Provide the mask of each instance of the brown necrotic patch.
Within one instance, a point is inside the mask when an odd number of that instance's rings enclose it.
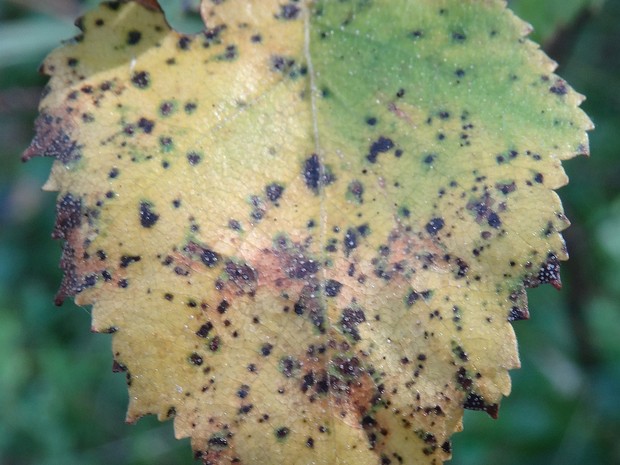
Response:
[[[75,140],[71,138],[71,128],[70,119],[48,113],[42,113],[37,119],[35,123],[35,128],[36,132],[33,141],[23,155],[22,160],[26,161],[36,156],[53,157],[66,165],[79,160],[82,156],[82,148],[84,147]]]
[[[63,249],[60,262],[60,267],[63,272],[63,278],[55,300],[55,305],[61,305],[68,296],[75,296],[87,288],[95,286],[100,276],[104,277],[105,269],[105,264],[96,253],[92,258],[88,251],[90,241],[86,238],[88,231],[94,229],[98,216],[98,212],[85,207],[82,200],[70,192],[59,199],[56,209],[56,221],[52,235],[53,238],[64,240]]]

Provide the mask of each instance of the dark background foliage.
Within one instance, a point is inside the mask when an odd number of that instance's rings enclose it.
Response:
[[[560,65],[558,73],[589,99],[582,105],[598,127],[591,135],[591,159],[581,158],[564,163],[572,183],[560,191],[568,215],[574,225],[565,233],[572,259],[561,267],[565,290],[559,293],[549,286],[529,291],[532,320],[516,324],[523,369],[512,372],[513,394],[503,402],[499,420],[495,421],[478,412],[465,412],[465,431],[454,436],[455,465],[518,464],[538,465],[620,464],[620,168],[617,152],[620,147],[620,0],[511,0],[512,9],[536,28],[532,36]],[[31,140],[38,99],[46,79],[35,72],[46,52],[76,32],[71,21],[97,0],[0,0],[0,463],[8,465],[165,464],[193,463],[188,442],[174,440],[171,422],[160,424],[152,416],[131,427],[123,423],[127,397],[124,376],[111,374],[110,336],[90,334],[90,311],[67,302],[61,309],[53,307],[53,296],[60,281],[58,262],[61,246],[49,238],[54,219],[55,194],[40,191],[52,161],[39,159],[23,166],[19,156]],[[201,24],[196,12],[197,0],[170,0],[163,2],[172,25],[186,32],[196,31]]]

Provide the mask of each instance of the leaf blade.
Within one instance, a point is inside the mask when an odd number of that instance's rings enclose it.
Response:
[[[238,458],[273,464],[294,457],[303,463],[374,463],[400,457],[411,463],[430,463],[450,457],[449,436],[459,429],[463,408],[484,410],[495,418],[501,396],[510,393],[508,371],[519,364],[511,321],[528,316],[522,285],[559,284],[559,259],[567,258],[559,232],[567,225],[554,189],[567,182],[559,161],[585,150],[588,119],[576,109],[581,97],[551,73],[555,65],[523,37],[525,27],[498,2],[406,2],[388,7],[380,2],[285,4],[269,1],[239,9],[237,2],[203,3],[206,32],[193,36],[172,32],[158,10],[133,3],[105,5],[82,20],[83,38],[51,55],[44,68],[52,77],[33,144],[25,157],[42,154],[57,158],[48,187],[61,191],[55,236],[67,240],[61,263],[66,275],[57,301],[75,293],[78,304],[93,304],[93,329],[114,333],[115,369],[127,372],[130,389],[129,421],[154,412],[162,419],[174,416],[177,437],[189,436],[205,463],[224,463]],[[106,40],[111,44],[95,57],[88,50]],[[209,82],[197,93],[195,83]],[[491,55],[481,60],[481,46]]]

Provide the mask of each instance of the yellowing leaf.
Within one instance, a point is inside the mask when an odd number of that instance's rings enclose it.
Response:
[[[104,4],[78,22],[83,34],[48,56],[42,70],[52,77],[42,102],[36,137],[24,158],[40,155],[56,157],[47,189],[60,191],[55,237],[65,241],[61,266],[66,274],[56,301],[75,294],[77,304],[93,304],[93,330],[113,333],[115,369],[127,372],[130,396],[128,421],[150,413],[174,420],[177,437],[189,437],[203,463],[437,464],[451,457],[450,435],[460,429],[463,408],[482,410],[496,418],[501,396],[510,393],[509,370],[520,365],[511,321],[528,317],[524,288],[547,282],[560,287],[559,261],[568,258],[559,232],[568,225],[554,190],[567,182],[560,161],[587,151],[588,119],[577,107],[582,98],[552,72],[555,65],[524,37],[529,29],[496,0],[203,1],[205,31],[187,36],[170,29],[155,1]]]

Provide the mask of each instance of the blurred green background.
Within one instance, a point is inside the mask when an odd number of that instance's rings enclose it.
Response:
[[[581,158],[564,163],[572,183],[560,191],[572,227],[565,233],[572,259],[562,267],[564,290],[559,293],[549,286],[529,291],[532,320],[516,323],[523,369],[512,372],[513,394],[504,401],[497,422],[478,412],[466,412],[464,432],[454,436],[455,465],[527,464],[531,465],[620,464],[620,165],[617,154],[620,149],[620,0],[512,0],[508,4],[536,29],[532,36],[561,65],[557,72],[588,98],[583,107],[598,127],[591,135],[591,159]],[[40,191],[52,161],[37,159],[24,166],[19,159],[31,138],[38,99],[46,80],[35,71],[48,50],[76,33],[72,20],[97,0],[0,0],[0,465],[193,464],[189,441],[175,441],[171,422],[160,424],[151,416],[130,427],[123,422],[127,399],[124,376],[111,373],[110,335],[91,335],[89,310],[66,303],[62,308],[53,307],[53,297],[61,278],[57,265],[61,246],[50,238],[54,217],[55,194]],[[163,3],[172,24],[185,32],[197,31],[201,24],[196,12],[197,0],[169,0]]]

